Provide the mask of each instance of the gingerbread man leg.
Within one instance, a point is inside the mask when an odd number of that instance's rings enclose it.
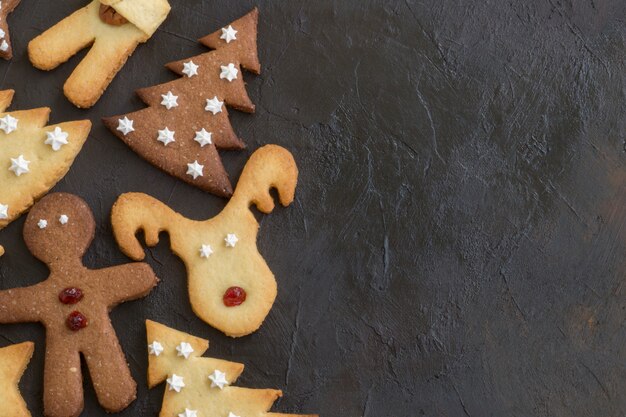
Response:
[[[80,358],[80,354],[76,348],[68,345],[66,341],[47,336],[46,347],[44,377],[44,414],[48,417],[74,417],[80,415],[84,405],[83,386]],[[64,384],[55,384],[59,379],[63,380]]]
[[[97,345],[90,346],[83,352],[99,403],[109,412],[119,412],[128,406],[136,397],[136,383],[132,377],[127,365],[126,359],[116,338],[106,338],[102,337],[99,341]],[[109,332],[113,333],[113,328],[109,325]]]

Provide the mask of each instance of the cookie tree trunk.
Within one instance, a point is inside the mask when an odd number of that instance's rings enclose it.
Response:
[[[247,94],[241,72],[242,68],[257,74],[261,72],[257,52],[257,27],[258,13],[256,9],[245,16],[212,34],[200,39],[201,43],[215,50],[189,59],[171,63],[166,66],[183,78],[166,83],[138,90],[137,94],[149,107],[132,113],[103,119],[108,128],[143,158],[166,172],[206,191],[224,197],[231,197],[232,187],[217,150],[239,150],[245,147],[233,130],[228,117],[227,106],[246,112],[252,113],[256,109]]]

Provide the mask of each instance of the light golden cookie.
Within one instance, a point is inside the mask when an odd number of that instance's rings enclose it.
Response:
[[[46,193],[66,174],[83,145],[91,128],[91,122],[87,120],[68,122],[46,127],[50,112],[49,107],[30,110],[5,112],[6,108],[10,105],[14,92],[13,90],[0,91],[0,185],[0,230],[30,207],[38,199]]]
[[[267,145],[256,151],[251,157],[244,169],[232,198],[220,214],[206,221],[196,221],[185,218],[154,198],[140,193],[127,193],[119,197],[112,210],[112,224],[116,239],[123,252],[135,260],[143,259],[145,254],[135,235],[140,230],[144,230],[147,246],[155,246],[159,241],[159,232],[169,231],[172,250],[185,262],[188,275],[188,289],[192,308],[199,317],[212,326],[233,337],[244,336],[258,329],[271,309],[277,293],[276,279],[258,251],[256,244],[259,225],[250,209],[251,204],[255,204],[262,213],[270,213],[274,207],[274,202],[269,190],[276,187],[283,207],[293,202],[298,172],[293,156],[284,148],[274,145]]]
[[[29,57],[34,66],[43,70],[52,70],[84,48],[91,46],[90,51],[73,72],[64,85],[64,92],[67,98],[78,107],[85,108],[93,106],[140,42],[146,42],[168,15],[170,8],[167,0],[107,0],[102,2],[94,0],[90,4],[74,13],[31,41],[28,47]]]
[[[271,389],[251,389],[231,386],[244,370],[245,365],[218,359],[201,357],[208,348],[208,341],[167,327],[161,324],[148,320],[146,322],[149,358],[148,383],[150,389],[166,380],[166,387],[160,417],[180,416],[185,417],[200,417],[204,416],[227,417],[251,416],[262,417],[297,417],[293,414],[268,413],[268,411],[276,400],[282,396],[282,391]]]
[[[4,348],[0,348],[0,414],[3,417],[27,417],[31,416],[26,404],[21,395],[19,389],[18,384],[33,354],[34,345],[31,341],[13,345]]]

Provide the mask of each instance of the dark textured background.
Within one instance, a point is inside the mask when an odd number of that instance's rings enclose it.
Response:
[[[233,112],[233,126],[249,146],[248,152],[225,154],[226,168],[236,180],[249,153],[265,143],[278,143],[293,151],[302,172],[295,205],[262,218],[259,247],[280,282],[277,302],[260,332],[232,341],[193,316],[187,299],[184,265],[169,252],[166,239],[147,256],[163,283],[145,299],[119,306],[111,315],[139,386],[139,397],[122,416],[157,416],[164,387],[145,389],[147,358],[143,319],[150,318],[211,340],[210,355],[248,364],[239,385],[282,388],[286,394],[274,410],[341,416],[626,416],[626,288],[626,105],[626,4],[623,0],[451,1],[328,1],[260,1],[259,53],[264,67],[262,76],[245,76],[258,113],[251,116]],[[149,43],[139,48],[96,106],[88,111],[74,109],[62,94],[62,84],[81,57],[48,74],[30,66],[24,49],[31,38],[86,2],[82,0],[50,1],[24,0],[10,19],[16,56],[11,63],[0,63],[1,86],[18,90],[12,109],[51,106],[53,122],[88,117],[96,126],[68,176],[55,188],[83,196],[93,208],[100,228],[85,261],[92,268],[129,262],[114,245],[107,215],[121,192],[143,190],[192,218],[206,218],[219,212],[225,201],[189,187],[145,163],[103,127],[98,117],[142,108],[132,90],[175,78],[162,64],[206,51],[194,41],[239,17],[257,3],[250,1],[172,0],[173,12]],[[0,261],[0,288],[32,284],[46,277],[46,268],[28,254],[21,238],[22,218],[0,233],[8,252]],[[28,339],[36,341],[36,353],[20,385],[34,415],[41,415],[44,333],[40,325],[0,325],[0,346]],[[85,416],[104,416],[87,381]]]

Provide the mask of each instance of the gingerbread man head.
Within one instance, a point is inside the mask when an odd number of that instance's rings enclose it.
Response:
[[[33,255],[50,266],[57,263],[63,263],[69,261],[80,261],[94,238],[95,228],[95,222],[92,212],[84,201],[78,197],[70,194],[56,193],[46,197],[33,207],[29,214],[25,223],[23,233],[26,244]]]

